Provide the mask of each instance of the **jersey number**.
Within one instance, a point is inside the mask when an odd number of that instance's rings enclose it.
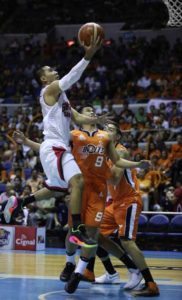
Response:
[[[101,222],[103,215],[103,213],[101,212],[97,212],[95,219],[95,221],[100,222]]]
[[[104,160],[104,157],[102,156],[98,156],[95,162],[95,166],[97,167],[101,167]]]

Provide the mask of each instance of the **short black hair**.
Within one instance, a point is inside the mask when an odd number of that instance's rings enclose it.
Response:
[[[35,71],[34,76],[39,85],[42,85],[41,78],[41,77],[44,73],[44,66],[41,67],[37,70]]]
[[[114,125],[116,129],[118,135],[122,136],[122,133],[119,127],[118,123],[112,120],[108,120],[110,121],[107,121],[106,126],[110,124]]]

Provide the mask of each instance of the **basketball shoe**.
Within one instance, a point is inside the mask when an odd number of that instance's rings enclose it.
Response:
[[[11,217],[14,211],[18,206],[18,201],[16,197],[14,196],[10,196],[5,207],[3,212],[4,218],[6,222],[6,223],[10,223]]]
[[[71,233],[69,239],[70,242],[79,246],[87,248],[92,248],[97,246],[97,242],[88,236],[86,231],[85,226],[84,224],[80,224],[77,228],[78,229],[71,229]]]
[[[72,274],[69,280],[66,284],[65,287],[65,291],[70,294],[74,293],[76,290],[82,278],[82,274],[78,273],[72,273]]]
[[[154,282],[148,282],[148,283],[144,285],[144,287],[140,290],[136,291],[132,291],[132,295],[135,296],[151,297],[157,296],[160,295],[159,289],[156,283]]]
[[[71,276],[75,269],[75,265],[70,262],[67,262],[65,267],[61,273],[60,276],[60,280],[66,282],[70,279]]]

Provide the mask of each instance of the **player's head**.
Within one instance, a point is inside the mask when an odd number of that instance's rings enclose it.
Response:
[[[119,142],[121,138],[121,132],[117,123],[113,121],[109,121],[105,126],[105,128],[104,128],[109,134],[114,142]]]
[[[41,67],[41,68],[37,70],[36,75],[36,79],[39,84],[43,86],[45,86],[56,80],[59,80],[59,75],[57,71],[53,68],[49,66],[45,66]]]
[[[91,105],[93,104],[86,104],[82,106],[81,105],[78,109],[78,112],[84,115],[91,117],[95,116],[95,110],[93,106]]]

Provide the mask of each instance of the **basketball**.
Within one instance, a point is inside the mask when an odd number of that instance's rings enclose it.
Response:
[[[79,30],[78,35],[78,39],[81,45],[84,43],[84,45],[89,46],[91,41],[91,37],[93,36],[95,42],[99,35],[101,41],[105,36],[103,27],[96,23],[85,23]]]

